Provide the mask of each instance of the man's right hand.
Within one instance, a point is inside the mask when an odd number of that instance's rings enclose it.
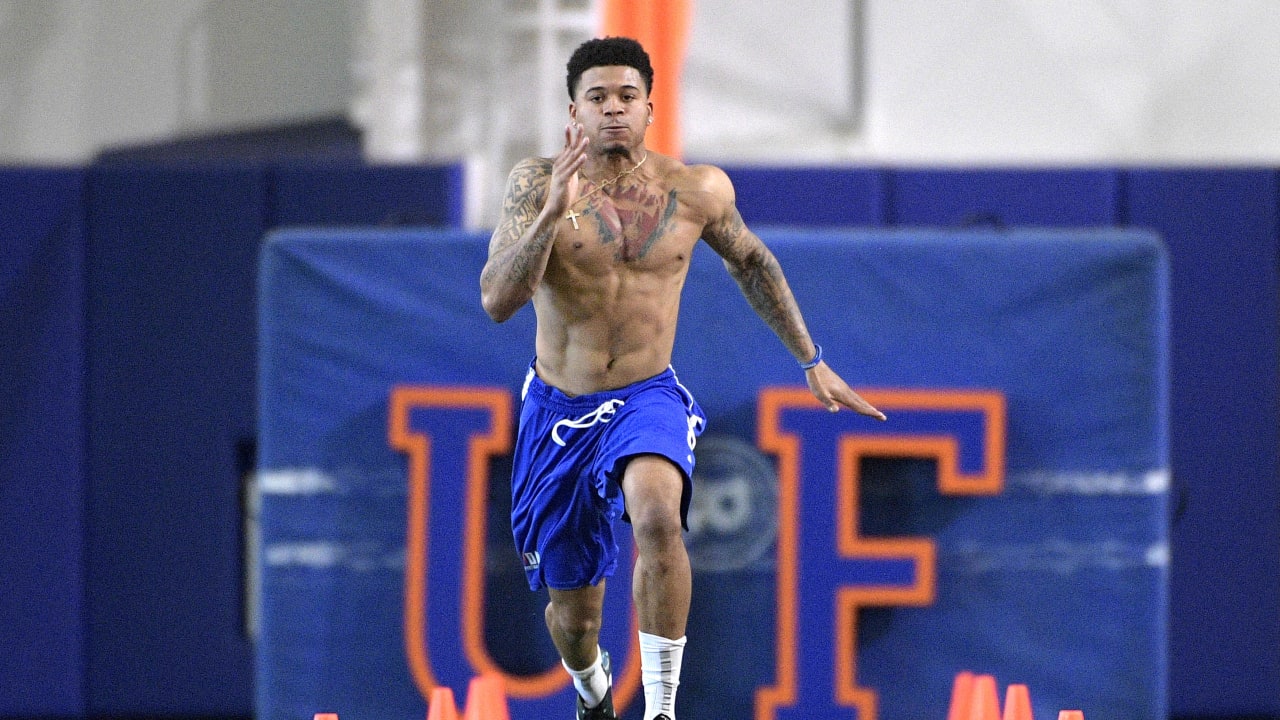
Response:
[[[546,203],[548,208],[555,211],[557,216],[564,215],[578,198],[579,182],[578,171],[586,161],[586,152],[589,142],[584,129],[579,123],[571,122],[565,128],[565,145],[553,159],[552,168]]]

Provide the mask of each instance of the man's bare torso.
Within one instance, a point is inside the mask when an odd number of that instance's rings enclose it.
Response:
[[[681,294],[694,248],[717,204],[716,199],[701,186],[702,170],[653,153],[641,171],[587,197],[596,186],[585,183],[573,208],[574,220],[562,217],[557,223],[553,247],[542,281],[532,298],[537,317],[537,370],[542,379],[572,396],[621,387],[659,373],[670,364]]]

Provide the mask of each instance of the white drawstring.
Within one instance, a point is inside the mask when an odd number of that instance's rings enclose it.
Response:
[[[562,425],[571,428],[588,428],[598,423],[608,423],[621,405],[625,405],[625,401],[618,399],[610,399],[602,403],[594,410],[576,419],[559,421],[553,426],[552,439],[558,445],[563,447],[567,443],[559,436],[559,429]]]

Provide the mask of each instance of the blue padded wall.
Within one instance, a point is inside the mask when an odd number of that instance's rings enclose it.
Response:
[[[885,192],[887,180],[885,171],[876,169],[844,168],[799,168],[725,167],[726,172],[734,184],[738,206],[746,222],[751,226],[784,225],[805,227],[824,226],[878,226],[884,223],[888,209]]]
[[[83,562],[84,461],[84,200],[84,173],[79,170],[0,169],[0,530],[0,634],[0,717],[35,716],[75,716],[84,713]]]
[[[1280,252],[1280,184],[1274,169],[1234,170],[1137,170],[1129,172],[1127,198],[1128,223],[1159,230],[1170,248],[1172,299],[1172,463],[1175,485],[1185,496],[1173,524],[1171,671],[1171,699],[1175,714],[1207,716],[1258,715],[1280,716],[1280,481],[1277,439],[1280,411],[1277,371],[1280,366]]]
[[[949,226],[1029,226],[1076,227],[1110,226],[1116,221],[1119,195],[1119,173],[1114,170],[1042,169],[964,169],[900,169],[889,172],[890,224]]]
[[[436,226],[456,227],[462,224],[463,192],[463,169],[461,165],[404,166],[326,165],[289,164],[273,168],[271,180],[272,200],[267,223],[270,227],[294,225]]]
[[[125,165],[91,170],[89,189],[89,524],[88,703],[94,715],[239,715],[249,706],[252,689],[251,644],[243,631],[239,443],[254,434],[254,266],[265,222],[266,175],[257,167],[171,168]]]

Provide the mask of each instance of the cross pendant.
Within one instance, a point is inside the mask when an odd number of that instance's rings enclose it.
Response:
[[[577,220],[581,215],[575,211],[571,210],[565,217],[571,221],[575,230],[579,230],[579,226]]]

